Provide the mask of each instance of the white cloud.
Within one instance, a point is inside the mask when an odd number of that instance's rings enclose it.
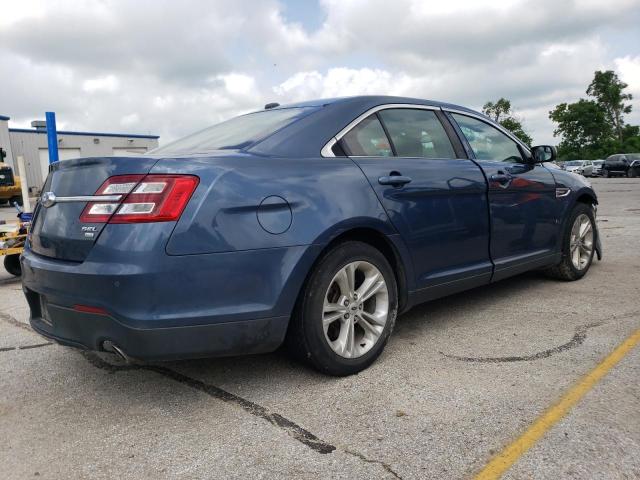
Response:
[[[359,94],[384,94],[429,98],[480,108],[484,102],[504,96],[510,98],[538,142],[554,141],[548,111],[560,102],[577,100],[584,92],[596,69],[616,68],[633,93],[640,98],[638,75],[640,32],[640,0],[506,0],[472,0],[437,2],[418,0],[320,0],[324,17],[318,28],[308,29],[303,23],[287,21],[278,0],[250,0],[239,2],[212,0],[133,2],[122,0],[3,0],[0,18],[0,71],[4,72],[0,94],[0,113],[12,116],[12,124],[25,126],[48,110],[58,111],[58,122],[66,128],[159,133],[163,142],[239,113],[261,108],[268,101],[284,102]]]
[[[626,83],[628,84],[630,92],[637,95],[640,95],[640,55],[635,57],[627,56],[620,58],[616,58],[614,61],[616,69],[619,73],[620,78]]]
[[[622,81],[628,84],[628,93],[632,93],[633,97],[632,104],[635,108],[630,115],[626,116],[625,121],[634,124],[640,124],[640,105],[638,101],[640,100],[640,55],[634,57],[630,56],[626,56],[614,59],[615,68],[619,75]]]
[[[132,113],[122,117],[120,121],[120,125],[126,128],[132,127],[133,126],[137,126],[140,122],[140,116],[136,113]]]
[[[288,101],[299,101],[311,98],[327,98],[343,96],[384,94],[393,95],[404,95],[411,91],[413,80],[408,76],[402,73],[395,75],[386,70],[365,68],[355,69],[342,67],[329,69],[325,75],[317,71],[303,72],[297,73],[274,88],[274,92]]]
[[[256,83],[254,78],[248,75],[233,73],[223,75],[216,77],[222,80],[227,91],[231,94],[241,96],[254,96],[257,91]]]
[[[93,78],[85,80],[82,84],[82,90],[88,93],[105,92],[113,93],[118,90],[119,84],[117,77],[113,75],[108,75],[103,77]]]

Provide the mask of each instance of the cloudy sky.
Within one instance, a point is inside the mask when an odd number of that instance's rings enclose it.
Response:
[[[159,134],[164,142],[237,114],[261,108],[266,103],[361,94],[390,94],[442,100],[477,108],[502,96],[509,98],[537,143],[554,142],[548,111],[558,103],[574,101],[582,96],[596,69],[614,69],[630,86],[635,112],[627,120],[640,124],[640,0],[326,0],[180,0],[2,0],[0,15],[0,113],[11,117],[10,125],[26,127],[47,110],[57,111],[59,129]]]

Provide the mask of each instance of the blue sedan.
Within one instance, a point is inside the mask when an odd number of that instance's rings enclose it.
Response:
[[[586,179],[544,165],[556,158],[553,146],[528,147],[502,127],[476,111],[450,104],[408,98],[366,96],[313,101],[285,106],[270,104],[264,110],[234,118],[140,156],[75,159],[52,164],[22,259],[23,288],[30,307],[30,323],[37,332],[61,344],[91,350],[116,352],[128,359],[160,360],[270,352],[284,343],[295,355],[327,374],[350,375],[368,367],[380,355],[392,331],[398,314],[417,304],[540,268],[562,281],[582,279],[601,250],[595,221],[596,195]]]

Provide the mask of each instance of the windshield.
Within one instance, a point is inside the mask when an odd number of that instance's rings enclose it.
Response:
[[[565,166],[580,166],[582,165],[582,161],[569,161],[565,163]]]
[[[150,151],[149,154],[165,154],[198,153],[215,150],[236,149],[241,149],[251,146],[316,109],[316,107],[301,107],[297,108],[287,108],[262,111],[236,117],[180,139],[166,145]]]
[[[605,162],[602,160],[597,160],[592,163],[596,166],[599,166],[603,164]]]

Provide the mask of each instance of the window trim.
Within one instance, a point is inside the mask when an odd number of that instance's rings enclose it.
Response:
[[[364,119],[382,110],[391,109],[417,109],[435,111],[441,110],[441,108],[437,106],[410,104],[383,104],[371,108],[366,111],[357,117],[341,130],[325,144],[321,151],[321,156],[327,158],[334,158],[336,157],[331,148]],[[351,158],[360,158],[363,156],[348,156]],[[383,127],[386,134],[386,129]]]
[[[384,132],[390,145],[392,152],[392,156],[394,157],[398,157],[396,148],[390,133],[389,132],[385,123],[384,120],[380,114],[380,110],[374,114],[375,115],[381,125]]]
[[[342,138],[332,145],[331,153],[336,156],[333,151],[333,147],[336,145],[344,151],[346,157],[353,158],[367,158],[371,157],[380,158],[392,158],[396,156],[395,152],[395,148],[392,142],[384,124],[378,113],[373,113],[363,119],[344,135]],[[351,150],[345,141],[344,143],[342,139],[359,127],[370,117],[374,123],[376,121],[381,128],[383,134],[390,146],[391,152],[391,156],[379,155],[353,155],[349,153]]]

